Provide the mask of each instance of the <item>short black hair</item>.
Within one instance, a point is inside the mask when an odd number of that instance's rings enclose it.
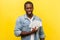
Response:
[[[33,8],[33,3],[31,1],[27,1],[26,3],[25,1],[24,8],[26,8],[26,4],[31,4]]]

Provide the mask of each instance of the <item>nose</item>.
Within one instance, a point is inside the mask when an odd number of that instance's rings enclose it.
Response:
[[[29,11],[31,11],[30,7],[28,10]]]

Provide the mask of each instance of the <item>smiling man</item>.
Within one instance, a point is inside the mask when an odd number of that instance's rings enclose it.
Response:
[[[17,21],[16,21],[16,26],[14,32],[17,37],[20,37],[21,36],[21,40],[44,40],[45,36],[44,36],[44,32],[43,32],[42,26],[39,27],[38,29],[36,27],[32,28],[32,31],[31,28],[29,26],[31,22],[33,22],[34,20],[36,20],[41,22],[41,19],[34,15],[33,15],[33,9],[35,8],[33,7],[33,3],[29,1],[28,1],[24,4],[24,9],[25,9],[26,13],[25,15],[18,17]],[[42,25],[42,24],[41,25]]]

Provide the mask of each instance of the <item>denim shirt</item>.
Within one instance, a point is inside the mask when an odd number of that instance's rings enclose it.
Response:
[[[31,28],[29,28],[29,24],[31,23],[28,19],[27,15],[25,13],[25,15],[18,17],[17,22],[16,20],[16,25],[14,30],[14,34],[18,37],[20,37],[21,36],[21,39],[24,40],[30,40],[31,39],[31,35],[26,36],[24,37],[22,36],[21,35],[22,30],[23,31],[30,32],[31,30]],[[40,40],[40,38],[44,38],[45,37],[44,32],[42,27],[43,26],[39,27],[37,32],[35,33],[34,34],[34,40]],[[36,20],[38,20],[42,22],[41,19],[34,15],[33,17],[33,21]]]

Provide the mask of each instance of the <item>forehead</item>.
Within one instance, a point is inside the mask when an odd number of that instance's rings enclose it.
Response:
[[[28,7],[32,7],[32,4],[27,4],[24,6]]]

